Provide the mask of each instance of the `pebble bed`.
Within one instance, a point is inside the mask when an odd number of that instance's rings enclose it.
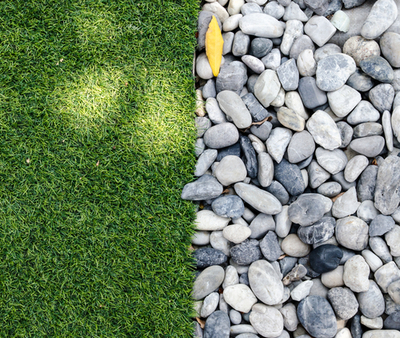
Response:
[[[192,292],[197,316],[194,336],[198,338],[312,337],[321,338],[400,338],[400,32],[398,1],[390,0],[367,1],[363,0],[206,0],[198,17],[198,48],[195,61],[198,103],[195,121],[197,129],[195,181],[183,187],[182,199],[194,201],[198,206],[195,235],[192,239],[193,253],[198,268]],[[205,52],[205,35],[212,17],[216,16],[224,40],[222,64],[218,76],[214,77]]]

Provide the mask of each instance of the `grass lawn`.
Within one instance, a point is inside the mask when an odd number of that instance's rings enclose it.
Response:
[[[198,6],[198,0],[14,0],[0,2],[0,325],[0,337],[191,337],[191,312],[192,262],[188,248],[193,230],[194,208],[192,203],[179,199],[183,185],[193,179],[195,130],[193,121],[194,103],[194,81],[191,74]]]

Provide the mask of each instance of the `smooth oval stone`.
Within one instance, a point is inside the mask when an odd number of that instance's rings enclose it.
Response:
[[[255,84],[254,89],[254,94],[256,97],[265,108],[269,107],[273,101],[278,95],[281,85],[278,77],[275,71],[270,69],[267,69],[259,76]]]
[[[285,10],[283,6],[279,4],[275,1],[274,1],[266,4],[263,11],[266,14],[270,15],[279,20],[284,14]]]
[[[268,153],[264,152],[263,152],[259,154],[258,155],[258,180],[261,186],[264,187],[268,187],[272,182],[274,174],[274,166],[273,161],[271,157]]]
[[[233,61],[233,62],[221,66],[220,71],[216,79],[216,89],[218,93],[224,90],[230,90],[234,92],[239,95],[247,81],[248,78],[247,73],[247,68],[242,62],[238,61]]]
[[[297,68],[295,59],[289,59],[289,60],[280,65],[277,69],[277,74],[282,86],[285,91],[292,91],[297,89],[298,88],[299,78],[299,72]]]
[[[200,156],[196,164],[195,169],[195,176],[203,176],[215,160],[217,158],[218,152],[217,150],[213,149],[206,149]]]
[[[395,107],[392,114],[391,123],[394,135],[397,139],[398,142],[400,138],[400,105],[396,107]],[[395,97],[399,96],[400,99],[400,94]]]
[[[389,215],[393,213],[397,208],[399,204],[400,200],[400,158],[397,156],[388,156],[384,161],[379,167],[378,171],[376,187],[374,196],[375,198],[375,206],[381,213],[385,215]]]
[[[309,263],[311,267],[315,272],[320,273],[325,273],[333,270],[337,268],[342,258],[343,254],[342,250],[338,247],[334,245],[330,244],[326,244],[320,246],[313,250],[311,252],[309,256]]]
[[[382,117],[382,125],[386,142],[386,148],[387,146],[389,152],[393,151],[393,131],[391,123],[391,116],[389,112],[390,111],[384,111]]]
[[[318,164],[327,171],[333,175],[343,170],[348,162],[347,158],[345,154],[341,149],[327,150],[320,147],[316,149],[315,154]]]
[[[250,54],[258,58],[262,58],[266,55],[272,50],[273,44],[271,40],[266,38],[254,38],[251,42],[250,50]]]
[[[210,210],[200,210],[196,215],[196,220],[195,222],[196,226],[196,230],[206,231],[210,231],[221,230],[230,222],[230,218],[224,217],[219,216]]]
[[[332,215],[337,218],[342,218],[351,215],[355,213],[359,207],[361,203],[357,200],[356,188],[354,187],[349,188],[344,194],[338,197],[335,201],[332,208]]]
[[[362,155],[364,155],[368,157],[375,157],[379,155],[382,151],[385,144],[385,139],[381,136],[369,136],[371,137],[367,137],[355,139],[350,143],[349,147],[356,152]]]
[[[290,53],[290,50],[293,44],[296,39],[303,35],[303,24],[301,21],[297,20],[290,20],[286,22],[286,26],[285,30],[280,47],[282,54],[287,55]],[[296,64],[295,59],[294,61],[294,67]],[[298,74],[297,67],[295,71]],[[297,76],[297,82],[298,80],[298,75]]]
[[[397,266],[393,261],[390,262],[385,264],[376,271],[374,275],[376,281],[378,285],[379,285],[383,292],[387,293],[389,285],[393,282],[396,281],[400,279],[400,271]]]
[[[398,311],[391,314],[385,319],[383,327],[386,329],[391,329],[400,330],[400,311]]]
[[[306,25],[305,23],[304,29],[305,33],[320,47],[326,44],[335,33],[336,29],[329,20],[322,16],[314,16],[307,21]]]
[[[231,117],[233,121],[237,128],[241,129],[248,128],[252,122],[252,118],[246,106],[240,97],[236,93],[232,91],[225,90],[220,92],[219,92],[217,96],[217,100],[222,111],[227,115]]]
[[[385,303],[383,295],[377,284],[373,280],[369,280],[369,286],[368,290],[364,292],[360,292],[357,296],[358,302],[359,302],[360,310],[363,315],[368,318],[376,318],[380,316],[384,313],[385,309]]]
[[[337,316],[343,320],[347,320],[353,317],[357,313],[359,305],[357,300],[353,292],[347,288],[337,287],[329,290],[328,294],[328,298],[331,303],[334,310]]]
[[[307,22],[308,21],[308,17],[307,16],[301,9],[298,4],[292,1],[291,1],[289,5],[286,7],[284,17],[283,15],[283,19],[284,21],[293,20],[298,20],[303,22]]]
[[[307,49],[311,49],[314,53],[315,49],[315,46],[313,42],[309,36],[307,35],[303,35],[301,36],[295,40],[290,50],[290,52],[289,57],[297,60],[300,53]]]
[[[379,46],[377,42],[373,40],[368,40],[360,36],[353,36],[348,39],[345,43],[343,47],[343,53],[344,53],[352,57],[355,61],[357,66],[359,66],[361,61],[366,58],[373,56],[380,56],[380,50]]]
[[[399,58],[400,52],[400,34],[393,32],[385,32],[380,39],[380,44],[383,56],[388,60],[392,67],[399,68],[400,68],[400,62]]]
[[[230,321],[228,316],[225,312],[221,311],[216,311],[210,315],[207,319],[204,329],[204,338],[212,338],[216,337],[221,338],[229,338],[230,334]]]
[[[196,262],[196,266],[200,269],[215,265],[220,265],[226,262],[227,261],[227,257],[224,253],[219,250],[213,249],[214,248],[209,248],[205,247],[207,248],[200,248],[195,251],[194,252],[193,256]]]
[[[351,159],[347,164],[344,173],[345,179],[349,182],[354,182],[368,165],[369,163],[368,158],[362,155],[357,155]]]
[[[327,240],[333,236],[335,228],[336,222],[333,217],[324,217],[310,226],[300,226],[297,231],[298,236],[304,243],[309,244],[315,244],[323,242]]]
[[[302,282],[293,289],[290,294],[292,300],[296,301],[300,301],[309,295],[310,291],[311,287],[312,289],[313,282],[309,280],[307,281]]]
[[[371,251],[369,250],[363,250],[361,253],[364,258],[369,266],[372,272],[374,272],[382,266],[383,264],[380,258]]]
[[[363,334],[362,338],[400,338],[400,332],[397,330],[369,330],[371,331],[367,331]]]
[[[207,80],[213,78],[213,75],[211,67],[207,57],[205,53],[200,53],[196,59],[196,72],[199,77],[205,80]]]
[[[253,134],[260,139],[260,140],[265,141],[267,140],[270,134],[272,129],[272,125],[270,122],[266,121],[260,125],[253,125],[250,129],[251,133]]]
[[[204,142],[208,148],[219,149],[230,146],[236,143],[239,139],[239,133],[237,129],[234,124],[226,122],[228,123],[222,123],[214,126],[210,128],[205,132],[204,137]]]
[[[317,190],[318,193],[330,198],[336,196],[341,192],[342,188],[340,184],[336,182],[327,182],[320,185]]]
[[[235,35],[233,32],[226,32],[221,34],[224,42],[223,46],[223,50],[222,55],[225,56],[226,56],[232,52],[232,48]],[[225,63],[225,58],[224,61]],[[223,66],[222,64],[221,66]],[[220,69],[221,71],[221,68]]]
[[[299,72],[303,77],[314,76],[316,72],[317,66],[317,64],[314,58],[312,50],[308,49],[306,49],[300,53],[297,59],[297,65]]]
[[[384,83],[386,84],[380,84],[371,89],[369,93],[369,98],[372,103],[376,109],[377,109],[382,113],[386,110],[391,110],[392,104],[394,99],[395,91],[392,85],[390,84]]]
[[[241,284],[235,284],[237,285],[232,285],[225,288],[223,293],[225,301],[234,309],[238,311],[246,313],[250,311],[253,305],[257,302],[257,298],[256,298],[251,290],[247,285]]]
[[[385,234],[385,240],[390,249],[391,256],[398,257],[400,256],[400,226],[396,225],[390,231]]]
[[[331,206],[332,202],[324,196],[319,194],[303,194],[293,203],[289,207],[288,213],[291,221],[302,226],[308,226],[320,220],[327,211],[327,204]]]
[[[332,150],[340,147],[342,142],[340,132],[337,126],[331,117],[325,112],[321,110],[318,110],[309,118],[306,125],[308,130],[313,137],[315,142],[320,145],[325,149]]]
[[[349,249],[357,251],[361,251],[367,247],[368,241],[368,225],[362,220],[354,216],[350,216],[337,220],[335,232],[337,241],[343,246]]]
[[[239,57],[239,56],[243,56],[248,53],[248,51],[250,44],[250,37],[242,32],[238,30],[235,34],[232,45],[232,51],[231,51],[233,55]]]
[[[242,242],[248,238],[251,234],[251,230],[248,226],[240,224],[231,224],[233,225],[229,225],[223,229],[223,236],[229,241],[233,243],[238,244]]]
[[[278,20],[271,16],[267,14],[261,13],[253,13],[244,16],[239,22],[239,26],[242,32],[249,35],[253,35],[257,37],[272,38],[277,38],[282,36],[284,32],[284,28],[282,24]]]
[[[248,275],[250,286],[253,292],[259,300],[268,305],[275,305],[279,303],[282,299],[283,295],[283,285],[280,277],[275,270],[271,264],[265,260],[258,260],[251,264],[248,271]]]
[[[279,66],[281,63],[281,54],[278,48],[273,48],[275,49],[272,49],[270,53],[269,53],[264,57],[261,60],[264,64],[266,68],[266,69],[270,69],[276,71],[276,70]]]
[[[266,142],[267,150],[270,155],[277,163],[281,162],[287,147],[290,141],[293,134],[292,131],[286,128],[276,127],[272,131],[269,137]]]
[[[237,182],[243,181],[247,175],[247,171],[245,165],[241,159],[236,156],[228,155],[223,158],[214,172],[215,176],[222,185],[227,186]]]
[[[369,267],[364,258],[360,255],[356,255],[347,260],[347,261],[344,265],[343,281],[345,285],[355,292],[364,292],[368,291],[369,287],[369,281],[368,279],[370,271]]]
[[[222,217],[234,218],[238,218],[242,216],[244,212],[244,204],[241,198],[237,196],[233,195],[224,195],[226,196],[221,196],[216,199],[212,202],[211,206],[215,214],[216,214]]]
[[[319,88],[324,91],[333,91],[338,89],[344,85],[352,73],[353,74],[356,70],[356,65],[354,60],[350,56],[341,53],[339,54],[330,55],[323,59],[319,61],[317,65],[316,78],[316,83]]]
[[[324,169],[315,161],[313,160],[308,167],[309,183],[310,187],[314,189],[317,188],[323,183],[330,178],[330,174]]]
[[[212,231],[210,234],[210,245],[215,249],[222,251],[225,255],[229,256],[230,254],[231,243],[224,237],[223,236],[223,232],[221,231]]]
[[[260,5],[255,2],[248,2],[250,3],[245,3],[241,8],[241,12],[244,16],[255,13],[262,13],[262,9],[260,6]]]
[[[366,200],[372,200],[374,199],[374,195],[377,177],[378,170],[378,166],[373,165],[369,165],[363,172],[360,176],[359,181],[358,179],[357,190],[358,200],[362,202]]]
[[[267,191],[274,195],[281,203],[283,205],[287,204],[289,200],[289,195],[285,188],[284,188],[282,184],[277,181],[272,181],[272,183],[266,188],[266,192]]]
[[[262,237],[270,230],[275,230],[275,222],[272,216],[261,213],[260,213],[252,220],[250,225],[249,228],[251,229],[252,233],[250,237],[251,238],[257,238],[257,239]]]
[[[257,74],[261,74],[265,69],[265,67],[261,60],[251,55],[245,55],[241,57],[242,62],[246,64],[253,72]]]
[[[348,115],[356,106],[361,100],[361,94],[356,90],[344,84],[340,89],[328,93],[327,95],[330,107],[336,116],[340,117],[344,117]]]
[[[204,11],[208,11],[214,13],[220,20],[222,24],[229,16],[229,15],[225,8],[222,6],[217,2],[211,2],[213,3],[208,3],[204,4],[202,8]]]
[[[326,93],[317,87],[315,77],[304,77],[299,80],[299,86],[298,90],[301,97],[303,103],[306,108],[313,109],[320,106],[324,105],[327,101],[327,97]]]
[[[243,16],[242,14],[238,13],[232,15],[227,19],[225,20],[223,26],[223,30],[224,32],[228,32],[233,31],[239,27],[239,21]]]
[[[321,280],[322,284],[328,288],[332,288],[339,287],[344,285],[343,278],[343,265],[339,265],[337,268],[329,272],[321,274]]]
[[[316,62],[318,62],[323,59],[330,55],[339,54],[341,53],[341,49],[338,45],[331,43],[329,43],[317,49],[314,54],[314,59],[315,57]]]
[[[283,317],[284,323],[284,327],[289,331],[294,331],[296,330],[298,326],[298,322],[295,305],[291,303],[286,304],[286,305],[279,309]]]
[[[281,245],[282,249],[286,255],[288,255],[292,257],[304,257],[311,251],[310,246],[301,241],[297,235],[295,234],[290,234],[282,241]]]
[[[301,195],[299,194],[303,193],[306,187],[300,170],[297,165],[289,163],[286,159],[282,159],[282,161],[275,166],[274,176],[276,180],[280,182],[284,186],[288,193],[294,196]]]
[[[213,97],[209,97],[206,101],[206,103],[205,107],[209,118],[214,124],[218,124],[222,123],[227,122],[226,119],[225,115],[221,110],[219,107],[217,100]]]
[[[203,318],[207,318],[210,314],[214,312],[218,306],[219,300],[219,295],[217,292],[213,292],[204,299],[203,304],[200,311],[200,316]]]
[[[370,237],[369,241],[369,245],[371,249],[376,255],[380,257],[381,260],[385,263],[389,262],[393,260],[392,256],[390,254],[389,249],[385,241],[380,237]]]
[[[365,222],[369,223],[379,214],[378,210],[374,207],[374,202],[370,200],[366,200],[368,201],[363,201],[357,210],[357,217],[362,218]]]
[[[264,337],[278,337],[282,334],[283,330],[283,319],[282,315],[276,308],[259,303],[258,303],[253,306],[249,317],[251,325],[255,328],[258,333]]]
[[[192,293],[192,297],[196,300],[202,299],[208,295],[216,289],[221,285],[224,279],[225,274],[224,269],[220,266],[210,266],[202,271],[195,281],[193,286]]]
[[[313,138],[309,132],[304,130],[300,132],[295,133],[291,139],[287,149],[288,158],[289,162],[293,163],[297,163],[302,161],[310,157],[314,153],[315,147],[315,143]]]
[[[191,200],[195,201],[212,199],[217,197],[221,195],[223,190],[223,186],[211,175],[204,175],[194,182],[186,184],[182,191],[181,198],[185,200]]]
[[[236,193],[247,203],[257,210],[264,213],[272,215],[278,214],[282,210],[282,206],[278,199],[274,196],[266,191],[260,189],[255,186],[249,184],[243,183],[236,183],[234,186]]]
[[[368,75],[372,77],[372,78],[381,82],[385,82],[389,83],[392,82],[394,77],[393,70],[389,63],[383,58],[379,56],[375,56],[364,59],[360,62],[360,66],[363,71]]]
[[[193,235],[191,239],[192,244],[197,245],[207,245],[209,244],[210,234],[208,231],[196,231]]]
[[[398,13],[396,2],[393,0],[379,0],[374,3],[361,29],[361,34],[364,38],[369,39],[375,39],[389,28],[393,24],[397,17]]]
[[[365,122],[367,123],[362,123],[358,125],[354,128],[354,138],[373,136],[381,135],[383,133],[383,129],[381,124],[372,122]]]
[[[371,89],[374,85],[374,82],[372,78],[366,74],[361,71],[361,70],[357,68],[356,72],[351,75],[346,83],[346,84],[359,91],[360,92],[366,92]]]
[[[341,136],[341,140],[342,142],[340,148],[346,148],[351,141],[353,137],[353,129],[350,125],[343,121],[339,121],[341,122],[337,122],[337,126],[339,130]]]
[[[248,265],[255,261],[256,261],[262,258],[262,254],[260,250],[258,241],[251,239],[252,240],[247,239],[241,243],[231,248],[230,252],[233,262],[239,265]]]
[[[336,319],[335,314],[331,306],[328,301],[324,298],[319,296],[308,296],[300,302],[297,309],[297,313],[299,320],[308,333],[312,336],[317,337],[331,338],[334,337],[337,331]]]
[[[380,117],[379,111],[374,108],[370,102],[366,101],[362,100],[364,101],[361,101],[347,118],[348,123],[353,125],[365,122],[373,122],[377,121]]]
[[[278,259],[283,253],[280,246],[278,239],[274,231],[268,231],[266,235],[264,237],[260,242],[260,247],[261,251],[266,259],[271,262],[278,260]]]
[[[279,122],[285,127],[294,131],[295,131],[299,132],[304,130],[305,122],[304,118],[300,116],[291,109],[290,109],[286,107],[282,107],[278,109],[277,117]]]

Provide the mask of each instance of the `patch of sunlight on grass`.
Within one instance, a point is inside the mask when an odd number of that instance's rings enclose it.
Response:
[[[75,79],[65,83],[61,86],[56,88],[52,94],[55,98],[55,103],[54,112],[58,114],[65,125],[85,134],[90,134],[98,129],[104,124],[112,123],[113,118],[119,115],[120,108],[119,104],[121,96],[120,89],[123,84],[122,73],[116,69],[112,70],[96,69],[92,67],[87,69],[82,75],[76,75]]]

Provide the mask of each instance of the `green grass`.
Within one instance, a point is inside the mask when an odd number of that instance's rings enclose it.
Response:
[[[193,230],[194,207],[192,203],[179,199],[184,184],[193,179],[195,130],[193,121],[194,103],[194,80],[191,73],[198,5],[197,0],[41,0],[0,1],[0,337],[190,337],[192,328],[191,315],[192,260],[188,248]]]

